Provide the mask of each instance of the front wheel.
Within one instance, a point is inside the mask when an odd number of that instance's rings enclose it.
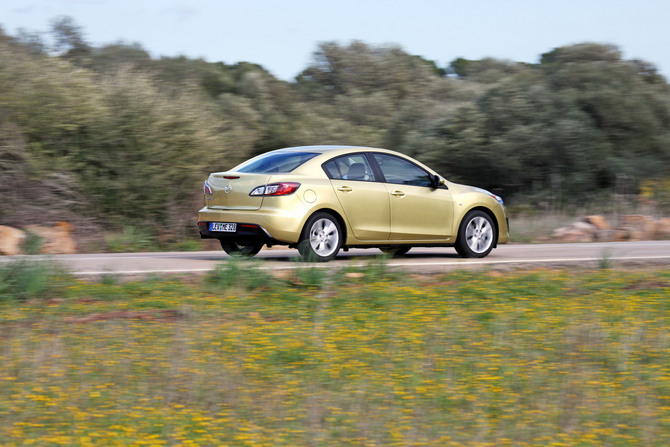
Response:
[[[228,255],[233,256],[252,257],[256,255],[262,248],[264,244],[260,243],[256,243],[246,244],[242,245],[233,240],[225,239],[220,239],[220,243],[223,249]]]
[[[309,218],[306,224],[298,246],[299,251],[304,260],[311,261],[325,262],[334,259],[342,245],[342,231],[339,222],[330,214],[321,212],[315,214]]]
[[[477,210],[473,210],[468,213],[463,220],[459,228],[458,236],[455,247],[459,255],[463,257],[482,258],[488,255],[493,248],[497,237],[497,231],[492,219],[487,213]]]

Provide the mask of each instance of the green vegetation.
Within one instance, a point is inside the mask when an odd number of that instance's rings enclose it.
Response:
[[[43,299],[53,295],[61,294],[63,290],[73,279],[56,263],[28,260],[20,260],[0,265],[0,302],[21,302],[32,299]]]
[[[67,17],[53,22],[51,46],[34,34],[22,33],[15,38],[0,31],[0,194],[0,223],[19,226],[26,222],[52,223],[64,219],[74,224],[78,236],[100,239],[99,234],[121,234],[132,243],[141,234],[156,234],[156,241],[139,241],[138,250],[149,246],[168,247],[197,236],[192,216],[202,203],[200,186],[208,171],[224,170],[253,155],[284,146],[308,144],[345,144],[387,147],[418,157],[454,181],[479,185],[504,196],[508,203],[551,211],[592,203],[620,203],[622,197],[634,197],[668,211],[667,185],[670,168],[670,90],[667,82],[649,62],[625,60],[615,46],[586,43],[551,49],[535,65],[507,61],[458,59],[443,68],[394,46],[371,46],[361,42],[320,44],[307,68],[292,82],[278,80],[260,66],[248,63],[229,65],[181,57],[153,59],[138,45],[117,44],[95,47],[84,41],[81,30]],[[116,247],[126,242],[111,238],[107,243]]]
[[[109,234],[106,238],[106,243],[111,252],[125,252],[148,251],[152,248],[157,247],[157,243],[155,241],[155,236],[147,231],[131,226],[127,226],[119,233]]]
[[[30,255],[34,255],[39,254],[41,248],[43,243],[43,238],[36,234],[30,231],[26,231],[26,237],[22,244],[22,249],[24,254]]]
[[[543,446],[551,445],[666,446],[670,440],[670,277],[667,270],[630,272],[613,269],[497,272],[458,272],[435,276],[390,275],[382,260],[361,269],[335,272],[301,267],[277,277],[244,260],[231,260],[203,279],[148,279],[133,282],[107,276],[99,283],[84,283],[62,275],[59,284],[20,300],[0,300],[0,435],[3,445],[213,445],[252,446],[365,445],[370,446],[435,445]],[[3,265],[2,274],[30,269],[27,265]]]

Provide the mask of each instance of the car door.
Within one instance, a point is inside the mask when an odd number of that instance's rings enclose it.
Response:
[[[338,199],[343,209],[350,228],[356,238],[363,241],[381,241],[388,240],[390,233],[390,208],[388,192],[384,185],[376,180],[374,173],[368,160],[362,152],[338,157],[325,163],[323,167],[330,179]]]
[[[419,166],[406,159],[392,155],[381,153],[372,153],[373,158],[382,173],[390,204],[390,240],[396,240],[438,242],[450,237],[452,232],[453,208],[453,200],[450,192],[445,185],[437,187],[432,184],[430,173]]]

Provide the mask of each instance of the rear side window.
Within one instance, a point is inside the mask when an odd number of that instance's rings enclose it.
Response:
[[[318,153],[298,152],[271,152],[251,159],[238,166],[234,171],[248,173],[287,173],[292,171],[310,159],[318,155]]]
[[[373,172],[364,154],[351,154],[336,158],[325,163],[323,168],[329,178],[339,180],[370,181],[375,181]]]

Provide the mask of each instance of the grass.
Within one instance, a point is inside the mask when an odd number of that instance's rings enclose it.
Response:
[[[26,259],[4,264],[0,264],[0,303],[4,301],[23,301],[31,299],[38,299],[47,297],[51,294],[59,294],[66,283],[71,280],[63,268],[56,264],[51,262],[41,262]]]
[[[185,231],[185,234],[156,235],[155,231],[142,226],[126,225],[120,230],[107,233],[101,245],[90,247],[91,251],[107,251],[115,253],[130,252],[171,251],[195,251],[202,250],[205,245],[201,239],[197,238],[198,234],[193,234],[193,231]]]
[[[361,269],[328,274],[309,268],[279,278],[256,275],[254,264],[226,265],[202,280],[153,278],[130,282],[109,278],[93,285],[64,277],[63,286],[31,299],[0,301],[0,444],[5,445],[76,445],[385,446],[426,445],[432,446],[669,445],[670,436],[670,271],[627,272],[610,268],[586,272],[542,270],[506,273],[460,272],[428,277],[390,274],[381,261]]]
[[[133,226],[125,226],[121,232],[108,234],[105,238],[106,243],[110,252],[134,252],[149,251],[158,249],[158,245],[153,234],[143,229]]]

